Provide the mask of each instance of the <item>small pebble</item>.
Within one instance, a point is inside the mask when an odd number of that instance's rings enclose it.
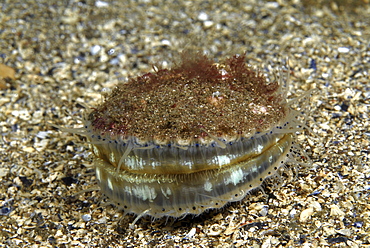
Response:
[[[314,212],[314,210],[311,206],[310,208],[308,208],[302,211],[300,215],[300,222],[305,222],[311,217]]]
[[[99,53],[101,49],[101,46],[97,45],[93,45],[95,46],[91,47],[91,51],[90,49],[92,55],[95,55]]]
[[[351,50],[349,48],[345,47],[339,47],[338,50],[340,53],[347,53]]]
[[[354,226],[357,228],[361,228],[363,226],[364,222],[362,221],[358,221],[354,223]]]
[[[194,227],[189,231],[190,232],[186,234],[185,238],[192,238],[196,233],[196,228]]]
[[[109,3],[107,2],[98,0],[98,1],[95,2],[95,6],[99,8],[104,7],[108,7],[109,5]]]
[[[90,221],[92,218],[90,214],[84,214],[83,216],[82,214],[82,219],[86,222]]]
[[[207,21],[208,19],[208,14],[204,12],[200,12],[198,16],[198,20],[203,21]]]
[[[336,205],[331,205],[330,210],[331,208],[330,215],[333,216],[337,216],[342,217],[346,214]]]

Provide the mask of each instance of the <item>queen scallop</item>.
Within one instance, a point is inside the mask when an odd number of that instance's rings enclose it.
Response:
[[[203,54],[183,56],[182,62],[171,69],[157,69],[153,72],[134,78],[117,86],[101,105],[85,115],[83,133],[89,140],[95,157],[96,175],[103,193],[113,202],[128,213],[134,213],[140,216],[149,215],[158,218],[165,216],[179,217],[188,214],[199,214],[208,209],[220,208],[229,202],[240,201],[252,190],[260,187],[264,180],[277,174],[278,170],[288,161],[293,161],[296,148],[293,141],[300,124],[295,117],[296,112],[292,110],[286,98],[282,79],[269,81],[259,72],[246,65],[244,55],[237,55],[227,59],[221,63],[215,63]]]

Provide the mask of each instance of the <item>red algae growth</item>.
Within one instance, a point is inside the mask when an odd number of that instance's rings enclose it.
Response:
[[[236,55],[220,63],[215,63],[205,55],[199,54],[188,55],[183,54],[182,62],[171,69],[158,69],[153,72],[134,78],[117,86],[101,105],[93,109],[84,119],[84,128],[79,133],[87,137],[90,141],[95,158],[96,174],[103,193],[112,201],[126,212],[138,214],[138,218],[146,214],[157,218],[165,216],[179,217],[188,214],[200,214],[208,209],[220,208],[229,202],[242,200],[250,191],[261,186],[264,180],[277,174],[279,169],[288,162],[294,162],[297,151],[294,138],[300,124],[285,97],[282,78],[277,81],[269,81],[259,72],[246,65],[245,55]]]
[[[93,128],[101,133],[125,137],[134,136],[144,142],[153,141],[160,144],[165,144],[171,142],[188,144],[193,143],[215,141],[206,133],[208,132],[217,137],[234,140],[239,137],[248,137],[257,132],[267,131],[273,125],[286,116],[287,111],[280,93],[278,82],[267,83],[263,75],[246,66],[244,56],[235,56],[226,60],[224,64],[216,64],[204,55],[197,54],[197,56],[183,57],[183,62],[172,70],[164,69],[132,79],[128,83],[119,85],[101,106],[97,107],[89,119],[92,123]]]

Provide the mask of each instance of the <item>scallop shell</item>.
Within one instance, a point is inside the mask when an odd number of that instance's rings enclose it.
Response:
[[[263,75],[245,64],[245,56],[234,56],[217,65],[203,54],[183,56],[183,62],[173,69],[162,69],[131,79],[127,83],[118,85],[101,105],[97,107],[84,118],[84,131],[81,133],[89,138],[95,158],[96,174],[103,193],[127,212],[141,215],[150,215],[156,218],[167,216],[179,217],[188,214],[199,214],[208,209],[220,208],[229,202],[240,201],[252,190],[258,188],[265,179],[274,175],[293,156],[296,149],[293,143],[298,123],[286,99],[282,81],[268,82]]]

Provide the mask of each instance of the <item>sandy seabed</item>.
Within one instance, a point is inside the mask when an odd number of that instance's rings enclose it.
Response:
[[[370,59],[370,9],[365,0],[359,8],[342,10],[327,6],[303,6],[297,1],[177,1],[173,2],[148,1],[26,1],[22,3],[6,0],[1,3],[0,20],[0,126],[1,130],[0,151],[0,247],[296,247],[370,247],[370,157],[369,153]],[[248,63],[267,72],[270,67],[290,68],[291,82],[288,89],[292,98],[311,89],[317,89],[304,108],[310,109],[305,122],[311,131],[298,136],[298,141],[312,160],[312,167],[299,167],[296,177],[283,176],[280,188],[266,185],[264,194],[259,190],[243,201],[196,217],[187,217],[180,220],[159,220],[152,222],[150,218],[141,218],[132,230],[127,227],[136,217],[128,215],[123,217],[98,190],[76,193],[96,187],[91,153],[84,139],[73,134],[60,132],[47,123],[73,128],[77,126],[86,106],[93,106],[102,101],[102,94],[129,77],[149,72],[153,64],[171,65],[180,51],[186,49],[204,51],[216,60],[233,54],[246,52]]]

